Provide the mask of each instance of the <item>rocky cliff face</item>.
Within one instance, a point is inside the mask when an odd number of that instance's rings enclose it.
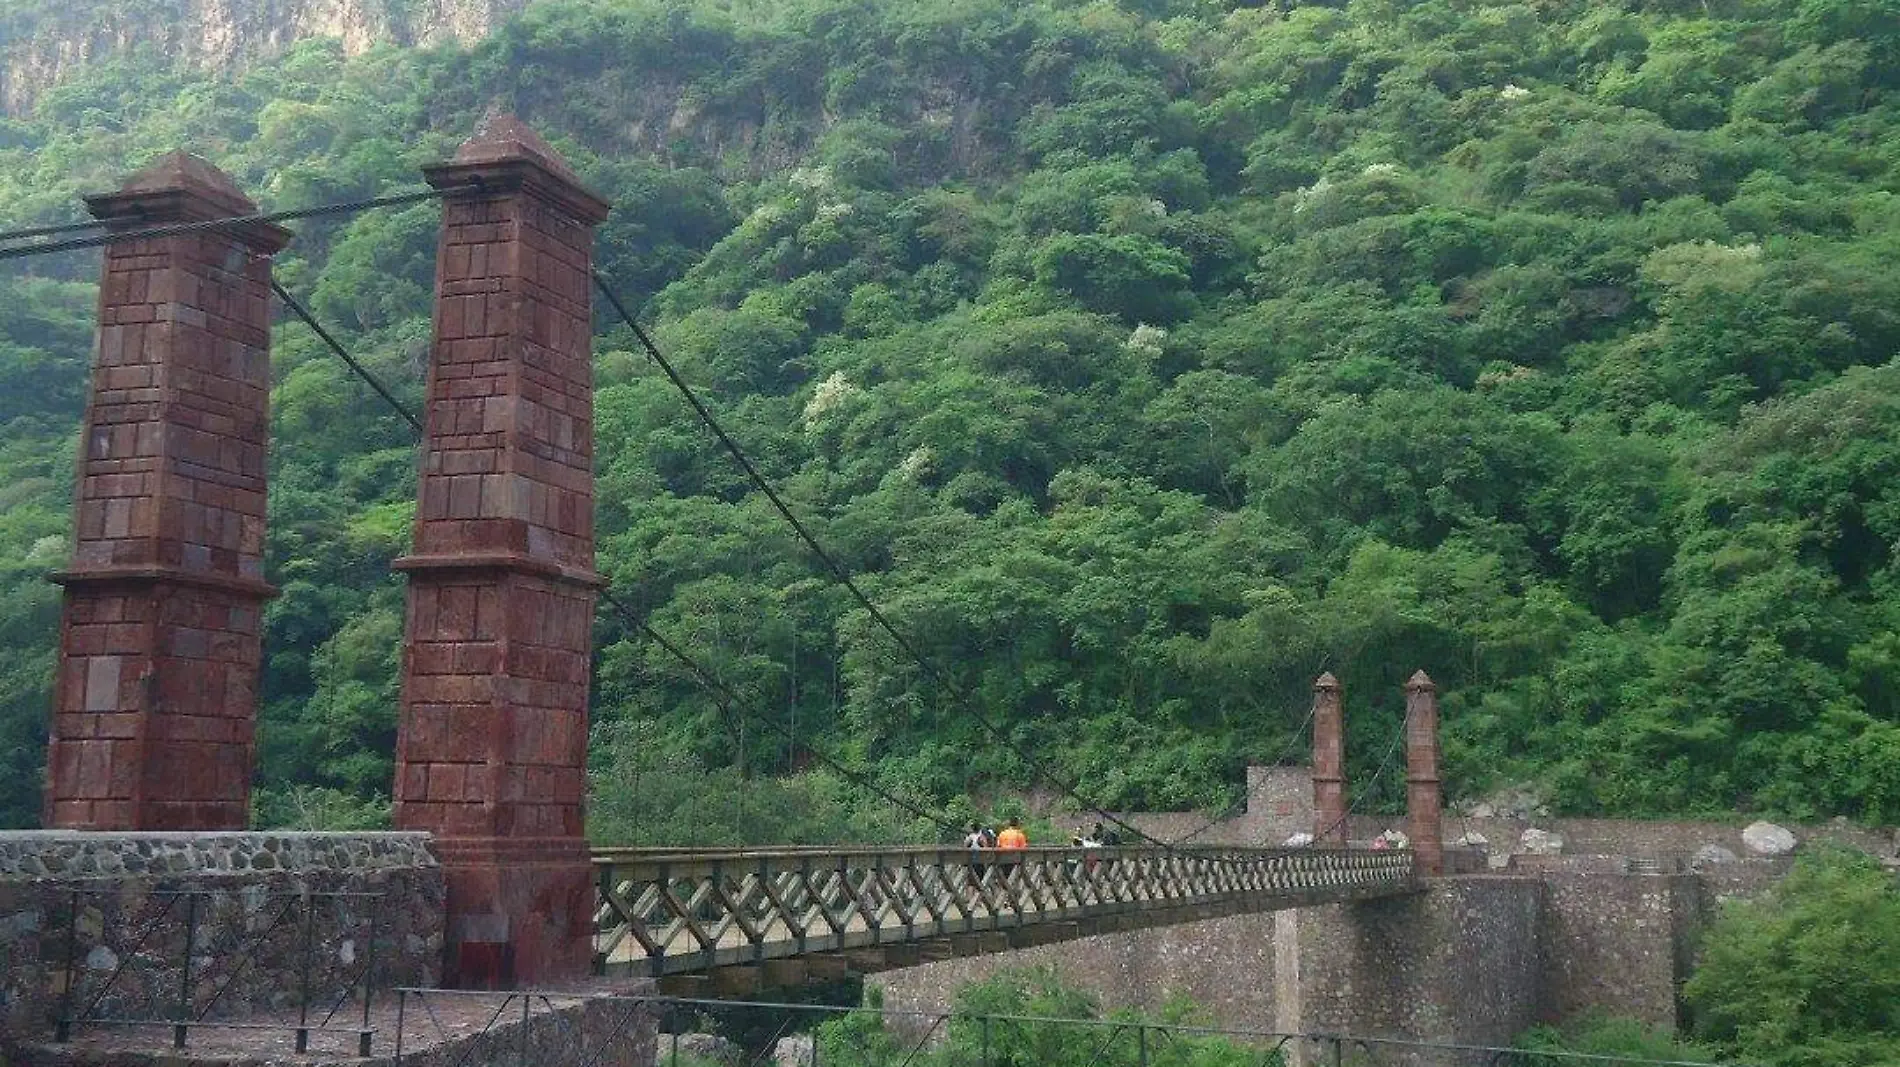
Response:
[[[476,40],[533,0],[8,0],[0,14],[0,112],[17,115],[29,109],[37,96],[81,65],[143,47],[203,70],[227,70],[274,56],[301,39],[335,37],[351,55],[383,42],[410,45]]]

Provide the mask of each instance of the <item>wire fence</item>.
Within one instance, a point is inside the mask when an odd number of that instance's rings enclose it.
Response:
[[[1694,1061],[1305,1032],[1212,1027],[1156,1021],[1129,1014],[1100,1018],[882,1008],[667,997],[500,993],[401,988],[397,994],[393,1064],[434,1067],[618,1067],[624,1063],[666,1067],[1741,1067]]]
[[[340,891],[239,889],[156,891],[129,906],[122,888],[68,890],[47,947],[57,961],[51,977],[57,996],[52,1019],[54,1041],[65,1044],[79,1031],[92,1028],[169,1028],[173,1048],[185,1049],[197,1030],[271,1030],[294,1036],[294,1051],[305,1052],[313,1033],[343,1033],[354,1039],[360,1057],[369,1055],[380,942],[387,939],[382,893]]]

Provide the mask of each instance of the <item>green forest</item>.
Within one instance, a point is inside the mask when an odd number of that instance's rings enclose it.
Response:
[[[596,343],[599,563],[622,599],[744,698],[730,710],[619,615],[596,626],[594,837],[617,842],[684,843],[935,835],[814,760],[819,751],[890,789],[961,815],[1037,800],[1044,761],[1110,809],[1221,808],[1249,763],[1302,757],[1312,677],[1329,669],[1346,685],[1350,774],[1364,787],[1400,721],[1403,678],[1424,667],[1441,685],[1450,796],[1528,783],[1558,812],[1630,815],[1760,813],[1900,822],[1900,134],[1900,7],[1891,0],[1354,0],[1340,5],[1171,0],[545,0],[476,46],[344,52],[322,39],[230,76],[195,73],[139,51],[85,68],[0,125],[0,222],[19,227],[81,218],[80,199],[173,147],[205,155],[270,210],[410,189],[494,108],[521,114],[613,205],[596,261],[737,439],[909,640],[970,699],[955,699],[832,584],[616,321],[601,315]],[[416,478],[411,430],[289,318],[275,336],[267,623],[256,817],[270,825],[373,826],[388,816],[403,591],[387,564],[407,548]],[[0,825],[36,821],[63,561],[91,335],[96,251],[7,261],[0,319]],[[438,205],[300,222],[277,276],[412,407],[421,400]],[[1381,777],[1367,803],[1398,803],[1397,774]]]

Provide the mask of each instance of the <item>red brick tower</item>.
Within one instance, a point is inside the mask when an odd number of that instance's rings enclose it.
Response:
[[[591,230],[609,211],[540,138],[512,117],[489,118],[451,162],[424,169],[430,184],[446,191],[414,551],[395,565],[409,575],[395,817],[401,829],[432,831],[447,875],[449,924],[446,969],[450,980],[466,986],[546,984],[584,975],[591,965],[592,887],[583,827],[591,626],[599,579],[594,569],[590,264]]]
[[[97,344],[78,464],[75,550],[70,568],[54,577],[65,589],[44,817],[47,827],[107,830],[230,830],[247,826],[263,604],[275,592],[263,579],[269,380],[269,259],[290,236],[280,227],[258,223],[165,238],[117,240],[105,247]],[[194,156],[174,152],[129,178],[119,192],[87,198],[89,209],[112,230],[254,214],[257,208],[218,170]]]
[[[1443,873],[1442,815],[1439,771],[1438,700],[1436,686],[1423,670],[1418,670],[1406,684],[1406,725],[1408,835],[1416,857],[1417,870],[1420,875],[1435,876]]]
[[[1314,794],[1314,837],[1316,845],[1344,847],[1348,841],[1347,812],[1344,776],[1343,710],[1340,683],[1329,671],[1316,678],[1313,687],[1313,727],[1312,783]]]

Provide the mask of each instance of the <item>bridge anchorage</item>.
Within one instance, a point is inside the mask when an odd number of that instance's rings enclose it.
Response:
[[[817,981],[1108,933],[1234,915],[1406,894],[1424,888],[1410,850],[1276,849],[1205,846],[1174,848],[1031,849],[1008,853],[959,849],[803,849],[719,852],[648,850],[603,851],[594,855],[599,897],[594,955],[597,972],[655,977],[665,992],[734,994]]]

